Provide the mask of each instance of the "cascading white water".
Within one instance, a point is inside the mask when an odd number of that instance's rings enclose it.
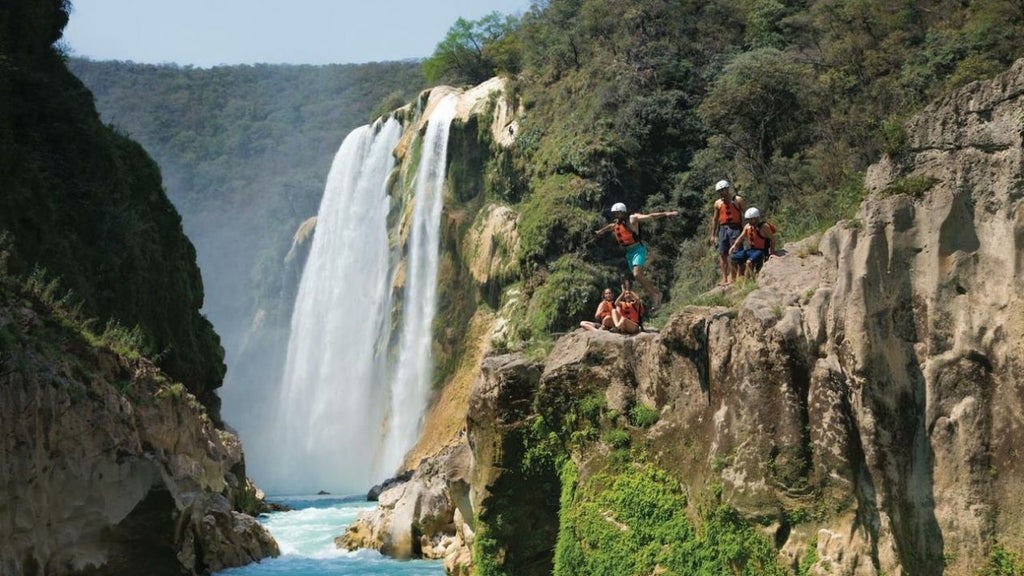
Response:
[[[250,458],[250,472],[270,493],[309,493],[323,489],[344,493],[360,492],[396,471],[408,449],[415,444],[431,387],[433,322],[436,310],[441,215],[449,130],[458,98],[449,94],[436,103],[428,119],[415,179],[412,213],[405,264],[405,278],[400,330],[393,365],[389,366],[387,344],[391,339],[391,286],[395,271],[389,255],[387,221],[390,204],[385,185],[394,167],[393,151],[402,133],[399,123],[393,119],[356,129],[345,139],[333,162],[318,215],[317,226],[296,299],[276,421],[270,424],[271,432]]]
[[[256,449],[262,451],[252,474],[272,493],[303,493],[326,489],[341,491],[363,490],[375,480],[375,467],[381,443],[381,427],[388,395],[381,381],[386,353],[377,347],[389,323],[384,321],[390,311],[387,220],[390,202],[386,192],[386,182],[394,166],[393,151],[401,134],[401,123],[391,119],[356,129],[346,137],[333,161],[325,188],[311,250],[303,272],[293,312],[287,356],[273,438]]]
[[[406,267],[406,282],[403,301],[401,335],[392,385],[388,432],[381,461],[385,473],[393,472],[400,464],[405,454],[416,442],[424,409],[428,400],[433,363],[431,349],[437,297],[437,276],[439,260],[440,226],[450,124],[455,116],[457,97],[451,94],[444,97],[430,114],[421,149],[421,156],[416,175],[415,196]]]

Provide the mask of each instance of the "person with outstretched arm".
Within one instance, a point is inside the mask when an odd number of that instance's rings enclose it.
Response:
[[[744,199],[733,192],[731,184],[726,180],[721,180],[716,184],[715,188],[720,197],[714,204],[711,222],[711,232],[710,243],[715,246],[719,255],[719,263],[721,275],[720,286],[728,286],[730,282],[730,263],[729,253],[731,247],[741,235],[742,225],[742,217],[746,207]]]
[[[595,234],[599,236],[609,231],[613,231],[617,241],[626,250],[625,257],[634,277],[643,287],[649,296],[652,309],[657,308],[662,300],[662,294],[650,281],[643,272],[643,267],[646,261],[647,249],[642,240],[640,222],[678,216],[678,211],[667,211],[644,214],[637,213],[629,214],[624,203],[613,204],[611,211],[614,221],[598,230]]]

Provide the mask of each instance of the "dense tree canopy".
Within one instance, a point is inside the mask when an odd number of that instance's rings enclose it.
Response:
[[[654,247],[654,276],[664,286],[675,285],[677,294],[706,287],[707,247],[678,241],[693,234],[711,208],[710,184],[724,177],[779,224],[784,237],[791,239],[827,226],[848,215],[861,198],[862,171],[885,151],[897,154],[902,143],[901,122],[936,96],[1000,71],[1024,53],[1024,5],[1014,0],[925,1],[894,3],[881,0],[681,0],[548,0],[535,3],[507,36],[520,51],[521,72],[511,77],[525,108],[516,144],[494,186],[499,196],[521,205],[521,266],[527,288],[543,281],[551,270],[590,270],[563,259],[584,259],[610,271],[622,267],[613,244],[591,241],[591,232],[607,218],[601,213],[617,200],[634,210],[681,209],[685,217],[658,226],[647,242]],[[571,325],[569,317],[554,319],[551,328]]]
[[[491,77],[495,72],[513,73],[519,70],[519,48],[517,39],[512,33],[518,23],[518,18],[493,12],[474,22],[459,17],[436,48],[432,56],[424,62],[423,67],[426,78],[432,85],[443,82],[466,83],[479,83]]]

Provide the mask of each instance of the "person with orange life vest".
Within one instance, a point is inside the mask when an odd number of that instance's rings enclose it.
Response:
[[[739,268],[744,268],[744,276],[750,278],[759,270],[765,260],[773,255],[776,229],[773,224],[761,221],[760,211],[754,206],[746,210],[744,217],[747,221],[740,236],[731,247],[729,253],[734,264]],[[748,246],[744,251],[738,249],[745,240]]]
[[[726,286],[730,284],[730,263],[729,254],[730,248],[741,235],[742,225],[742,215],[746,209],[745,200],[733,192],[731,184],[726,180],[721,180],[714,186],[721,198],[715,201],[713,210],[710,241],[712,246],[717,246],[721,276],[720,286]]]
[[[612,316],[614,327],[619,333],[629,335],[636,334],[641,331],[641,318],[644,313],[644,307],[642,302],[635,293],[631,291],[628,281],[623,284],[621,293],[615,302],[612,312]]]
[[[599,236],[609,231],[613,231],[617,242],[626,250],[625,257],[635,279],[640,282],[644,289],[650,296],[652,308],[656,308],[661,303],[662,294],[643,273],[643,269],[647,256],[647,249],[642,240],[640,226],[640,222],[678,216],[678,211],[666,211],[647,214],[634,213],[629,215],[625,204],[620,202],[613,205],[611,211],[614,221],[598,230],[595,234]]]
[[[583,321],[579,324],[584,329],[593,331],[614,328],[614,323],[612,317],[612,313],[614,309],[614,304],[615,296],[613,292],[610,288],[606,288],[603,292],[602,300],[597,309],[595,316],[596,322]]]

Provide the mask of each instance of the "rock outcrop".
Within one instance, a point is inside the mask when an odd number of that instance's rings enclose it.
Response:
[[[690,307],[674,315],[659,335],[628,339],[603,333],[572,333],[559,341],[536,376],[520,360],[487,360],[502,367],[485,371],[470,400],[469,436],[474,455],[473,507],[478,515],[509,513],[516,484],[502,481],[525,467],[509,460],[510,435],[534,414],[558,422],[560,407],[577,406],[597,394],[613,414],[641,404],[659,413],[659,421],[648,429],[626,425],[626,430],[658,466],[680,481],[693,504],[710,501],[714,492],[746,518],[765,526],[784,564],[814,574],[926,574],[973,575],[983,568],[995,543],[1023,550],[1020,486],[1024,485],[1024,465],[1015,450],[1024,440],[1024,397],[1019,356],[1024,347],[1024,245],[1024,114],[1024,60],[992,82],[974,83],[934,104],[908,124],[909,148],[900,158],[886,158],[866,175],[870,196],[854,220],[844,222],[766,265],[757,288],[738,309]],[[569,449],[583,480],[606,469],[610,445],[594,440]],[[491,553],[504,559],[525,551],[523,541],[506,536]],[[485,409],[489,406],[508,406],[507,412]],[[534,512],[551,514],[541,503]]]
[[[449,574],[463,574],[470,561],[470,551],[473,540],[473,518],[469,506],[469,479],[471,463],[471,452],[465,443],[446,449],[421,463],[408,480],[397,479],[378,495],[378,508],[361,514],[355,523],[342,535],[335,539],[336,546],[349,550],[364,548],[377,550],[386,555],[402,559],[416,558],[443,559]]]
[[[242,447],[234,435],[216,428],[201,404],[180,384],[174,383],[148,361],[127,350],[116,352],[33,296],[11,291],[6,283],[0,291],[0,570],[3,574],[204,574],[278,554],[276,543],[254,518],[239,512],[243,499],[252,496],[245,479]]]

